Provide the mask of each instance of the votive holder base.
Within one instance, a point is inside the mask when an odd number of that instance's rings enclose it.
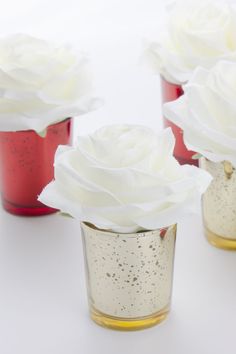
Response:
[[[217,248],[223,249],[226,250],[235,250],[236,252],[236,239],[225,238],[216,234],[208,229],[209,228],[205,227],[205,235],[209,243]]]
[[[29,207],[26,206],[16,205],[4,199],[2,199],[2,205],[4,209],[5,210],[9,213],[13,215],[24,216],[40,216],[52,214],[58,212],[58,210],[50,207],[45,206],[41,203],[40,202],[41,206],[33,207],[29,206]]]
[[[146,329],[154,326],[162,322],[167,318],[169,311],[169,305],[160,311],[149,316],[131,319],[127,318],[114,317],[103,313],[99,311],[92,306],[90,308],[90,316],[93,321],[97,324],[105,328],[122,331],[133,331]]]

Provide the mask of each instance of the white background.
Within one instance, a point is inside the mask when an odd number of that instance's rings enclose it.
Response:
[[[200,215],[179,224],[176,253],[172,311],[168,319],[160,325],[145,331],[130,333],[117,332],[103,329],[92,323],[88,315],[84,276],[83,258],[78,221],[61,217],[56,215],[38,218],[26,218],[11,216],[0,209],[0,354],[126,354],[133,353],[188,354],[235,353],[236,303],[236,253],[214,249],[204,239]],[[28,0],[2,0],[0,15],[0,34],[23,32],[45,38],[69,41],[78,48],[86,51],[90,54],[97,91],[105,100],[105,105],[97,111],[77,119],[76,130],[79,134],[91,131],[102,125],[123,122],[145,124],[156,130],[160,129],[161,119],[159,79],[148,72],[140,59],[144,38],[158,34],[158,26],[163,19],[164,9],[164,1],[158,0]]]

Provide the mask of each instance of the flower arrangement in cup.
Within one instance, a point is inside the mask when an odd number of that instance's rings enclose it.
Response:
[[[88,293],[91,316],[95,322],[106,327],[125,330],[141,329],[152,326],[164,319],[168,314],[171,296],[176,225],[183,216],[196,209],[196,205],[200,200],[201,195],[206,189],[211,179],[208,173],[193,166],[180,166],[173,156],[174,136],[169,128],[158,135],[148,128],[140,126],[124,125],[115,125],[102,128],[91,135],[79,137],[74,147],[62,146],[58,148],[55,158],[55,180],[45,187],[39,198],[40,201],[67,214],[81,221],[87,277]]]
[[[2,200],[4,208],[11,213],[19,215],[42,215],[56,211],[43,205],[36,199],[43,188],[53,177],[53,162],[55,152],[59,144],[66,144],[70,142],[71,118],[94,109],[94,100],[91,96],[92,82],[89,71],[87,58],[82,54],[76,54],[68,47],[55,44],[23,34],[19,34],[0,39],[0,164],[0,176]]]
[[[220,61],[211,69],[197,68],[188,84],[184,86],[184,95],[176,101],[168,103],[164,105],[164,111],[167,117],[183,129],[186,146],[190,149],[194,149],[201,157],[201,167],[207,170],[213,176],[213,180],[203,198],[203,215],[206,235],[208,239],[212,244],[221,248],[232,249],[236,249],[236,174],[235,170],[236,164],[236,109],[235,105],[236,93],[235,85],[236,71],[236,62]]]
[[[191,77],[194,70],[199,66],[209,69],[213,66],[220,60],[236,60],[236,28],[235,24],[236,12],[236,5],[223,0],[178,0],[172,2],[167,6],[168,19],[166,24],[164,30],[159,32],[159,39],[156,38],[148,44],[146,51],[149,63],[155,72],[161,74],[161,79],[163,99],[163,103],[177,99],[183,93],[182,86],[187,83]],[[186,163],[197,164],[197,160],[193,158],[194,152],[186,149],[183,141],[182,130],[165,116],[164,125],[172,128],[176,138],[176,143],[174,154],[180,163]]]

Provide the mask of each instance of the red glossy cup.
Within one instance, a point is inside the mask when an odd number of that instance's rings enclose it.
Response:
[[[173,132],[175,136],[176,141],[174,151],[174,155],[181,165],[184,164],[189,164],[193,165],[198,166],[198,160],[192,158],[193,155],[197,153],[187,150],[183,140],[183,133],[182,129],[177,126],[173,123],[164,117],[163,116],[164,126],[167,127],[171,127]],[[162,102],[164,103],[175,100],[183,94],[183,90],[181,86],[181,85],[174,84],[167,81],[163,78],[161,78],[162,96]]]
[[[54,177],[54,155],[59,144],[65,145],[70,143],[71,131],[71,117],[61,122],[51,125],[47,129],[46,137],[42,138],[34,130],[11,132],[0,132],[0,186],[2,198],[2,203],[5,210],[15,215],[32,216],[37,216],[44,215],[56,212],[57,210],[46,206],[37,200],[38,196],[42,190]]]

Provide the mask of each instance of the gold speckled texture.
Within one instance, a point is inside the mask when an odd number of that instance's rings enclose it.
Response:
[[[171,297],[176,229],[176,224],[166,229],[129,234],[120,234],[99,230],[82,223],[82,231],[87,272],[87,282],[89,301],[91,306],[101,312],[110,316],[126,318],[129,319],[149,316],[161,310],[169,305]]]
[[[211,232],[221,237],[229,239],[236,239],[236,172],[234,167],[232,167],[232,174],[227,173],[229,169],[225,169],[225,163],[215,163],[203,158],[201,161],[201,167],[208,171],[213,176],[213,180],[205,193],[203,197],[203,216],[205,227]]]

